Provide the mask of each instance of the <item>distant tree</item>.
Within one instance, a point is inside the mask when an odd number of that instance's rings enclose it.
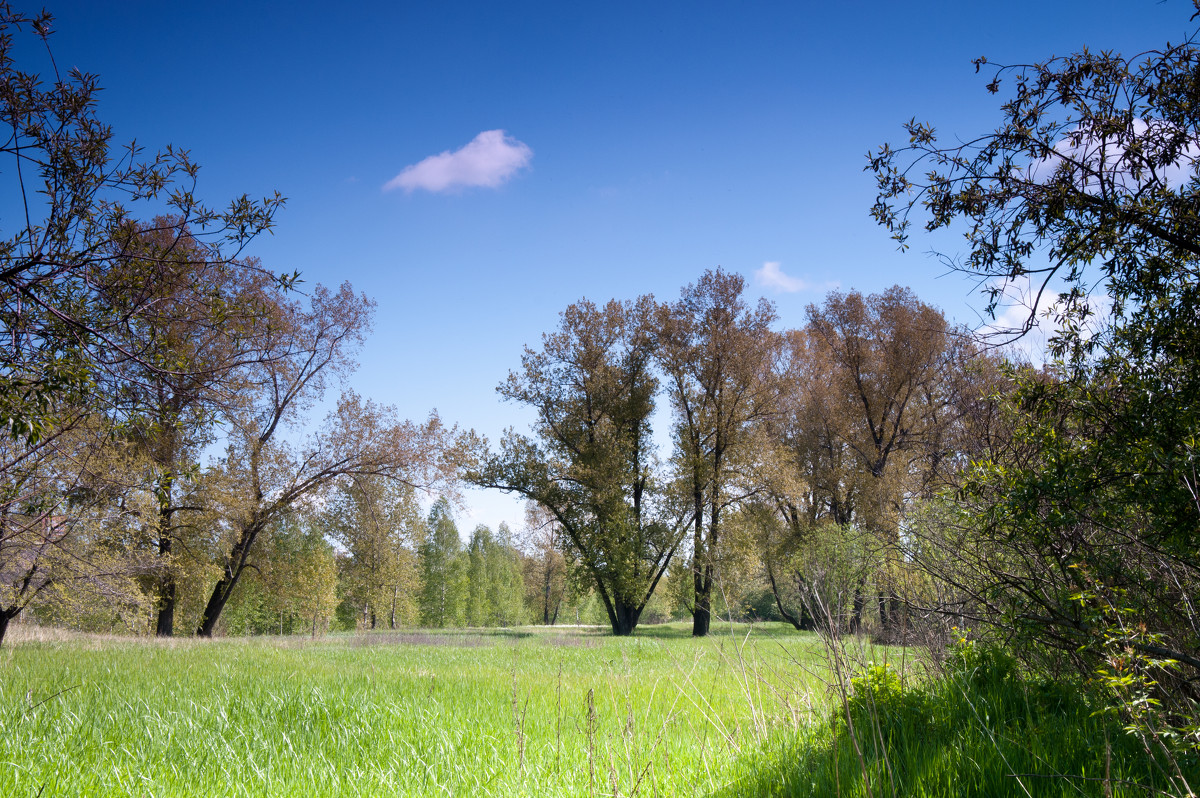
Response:
[[[524,623],[526,619],[523,598],[525,590],[519,550],[515,547],[511,532],[506,523],[501,522],[493,539],[493,546],[488,559],[486,596],[489,609],[488,625],[506,627]]]
[[[271,324],[265,326],[264,357],[248,375],[245,406],[230,414],[230,446],[223,464],[231,486],[220,557],[221,577],[211,591],[197,634],[208,637],[250,559],[261,530],[300,499],[324,492],[346,477],[376,476],[421,485],[443,484],[454,471],[448,436],[435,414],[424,425],[396,421],[392,409],[364,401],[351,392],[344,393],[320,430],[295,447],[284,440],[283,430],[303,420],[303,410],[323,394],[329,379],[353,367],[352,353],[367,329],[372,304],[345,284],[336,294],[318,286],[308,308],[297,302],[280,303]]]
[[[418,549],[421,586],[419,605],[421,625],[438,628],[462,625],[466,611],[467,593],[467,564],[461,540],[447,500],[443,496],[434,505],[427,520],[425,537]]]
[[[657,471],[650,425],[658,383],[653,371],[652,300],[646,296],[636,302],[610,302],[603,309],[584,299],[563,311],[559,331],[544,336],[541,352],[526,348],[521,373],[512,372],[498,390],[506,397],[535,409],[535,440],[510,431],[501,442],[501,449],[467,477],[478,485],[517,492],[545,507],[555,517],[569,543],[568,557],[586,574],[603,603],[614,635],[630,635],[681,541],[684,517],[672,505]]]
[[[562,530],[552,514],[532,501],[527,501],[525,508],[525,527],[523,533],[523,579],[526,590],[525,600],[534,618],[539,618],[542,625],[552,625],[556,622],[567,588],[567,563],[562,552],[564,543]]]
[[[276,523],[271,540],[265,575],[279,613],[296,617],[301,629],[307,629],[312,637],[328,628],[337,604],[337,567],[333,549],[322,533],[322,528],[311,519],[285,517]]]
[[[466,623],[470,626],[512,626],[522,619],[524,586],[518,552],[513,546],[507,525],[502,523],[495,534],[485,525],[476,526],[467,549],[467,597]]]
[[[495,547],[495,543],[490,529],[485,525],[478,525],[472,533],[471,539],[467,547],[467,579],[466,626],[486,626],[492,613],[488,592],[488,561]]]
[[[323,517],[327,534],[347,551],[347,559],[342,571],[345,589],[371,628],[375,628],[380,616],[386,614],[387,627],[394,629],[404,620],[414,620],[416,596],[419,589],[416,555],[417,542],[423,537],[424,523],[413,487],[405,483],[376,476],[366,475],[343,480],[327,504]]]
[[[718,270],[705,272],[698,282],[685,287],[678,302],[660,308],[657,324],[657,355],[663,368],[674,414],[676,446],[675,465],[691,504],[693,587],[693,636],[708,635],[717,564],[722,555],[722,515],[759,491],[759,481],[753,474],[756,455],[764,449],[761,424],[773,411],[776,391],[773,378],[778,339],[771,326],[777,318],[773,307],[764,299],[753,310],[743,298],[744,278]]]

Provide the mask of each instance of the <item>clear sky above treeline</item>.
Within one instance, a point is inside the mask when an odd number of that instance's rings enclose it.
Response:
[[[436,407],[444,418],[496,439],[509,424],[525,429],[529,415],[499,400],[493,389],[572,301],[653,294],[665,300],[715,265],[745,275],[753,298],[763,294],[777,303],[783,328],[803,325],[805,307],[834,287],[872,292],[900,282],[959,322],[977,326],[984,303],[969,283],[923,253],[934,246],[953,253],[955,240],[917,237],[904,255],[867,215],[875,194],[872,177],[862,171],[868,149],[904,139],[900,124],[912,116],[932,122],[943,136],[971,137],[996,126],[1000,99],[989,95],[970,61],[1029,62],[1087,47],[1131,54],[1181,40],[1195,28],[1187,0],[960,2],[388,2],[384,3],[45,1],[57,20],[53,45],[58,64],[100,74],[102,119],[113,125],[117,142],[135,138],[150,151],[171,144],[188,149],[202,167],[198,194],[212,202],[279,191],[289,199],[275,231],[248,250],[277,272],[300,271],[308,284],[350,282],[379,302],[375,327],[352,386],[416,419]],[[461,526],[521,522],[519,502],[471,491]]]

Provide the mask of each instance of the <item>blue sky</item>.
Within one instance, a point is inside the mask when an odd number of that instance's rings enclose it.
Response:
[[[100,117],[113,125],[117,140],[188,148],[201,166],[199,194],[212,202],[279,191],[289,199],[274,231],[249,250],[278,272],[300,271],[308,283],[351,283],[378,301],[377,323],[351,384],[360,392],[418,419],[436,406],[443,418],[495,438],[510,424],[523,429],[529,416],[498,398],[493,389],[568,304],[584,296],[599,301],[651,293],[664,300],[715,265],[746,275],[751,291],[776,301],[784,328],[802,325],[805,307],[834,286],[873,292],[901,282],[960,322],[976,325],[984,302],[960,276],[948,275],[924,252],[934,245],[953,251],[954,241],[918,239],[905,255],[868,218],[874,183],[862,170],[868,149],[902,138],[901,123],[913,115],[932,122],[943,135],[975,136],[995,126],[999,100],[987,94],[970,61],[1027,62],[1088,47],[1133,53],[1181,39],[1191,30],[1192,5],[1182,0],[856,3],[746,2],[413,2],[347,4],[100,2],[54,2],[57,63],[100,74]],[[470,491],[460,527],[522,521],[518,501]],[[801,288],[787,292],[755,280],[768,261]],[[456,152],[486,132],[464,168],[461,157],[418,165],[431,156]],[[436,188],[454,175],[489,185]]]

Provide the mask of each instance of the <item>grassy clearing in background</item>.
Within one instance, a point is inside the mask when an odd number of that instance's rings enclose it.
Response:
[[[402,795],[700,795],[721,789],[740,753],[762,746],[782,729],[796,729],[827,713],[822,647],[816,637],[769,625],[726,627],[708,640],[693,640],[686,625],[642,627],[633,638],[616,639],[597,630],[571,628],[374,633],[311,641],[295,638],[153,641],[76,636],[22,641],[18,632],[0,653],[0,794],[16,796],[138,795],[371,796]]]

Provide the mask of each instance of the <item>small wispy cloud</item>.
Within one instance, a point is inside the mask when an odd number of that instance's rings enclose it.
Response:
[[[792,293],[813,290],[820,287],[827,289],[835,289],[839,285],[835,282],[829,282],[818,286],[807,280],[787,274],[782,270],[780,261],[766,261],[761,268],[754,272],[754,277],[757,284],[777,292]]]
[[[452,152],[448,150],[405,167],[399,174],[384,185],[383,189],[387,191],[399,188],[411,192],[419,189],[437,193],[467,187],[497,187],[513,177],[518,171],[529,166],[533,156],[532,148],[498,129],[481,132],[468,144]]]
[[[998,289],[999,295],[994,318],[981,325],[976,332],[987,342],[1003,346],[1012,354],[1039,365],[1046,361],[1050,339],[1061,332],[1059,318],[1065,307],[1063,295],[1051,288],[1039,288],[1026,275],[1010,280],[994,280],[988,287]],[[1101,332],[1111,321],[1111,300],[1106,294],[1088,297],[1087,304],[1090,314],[1082,323],[1080,334],[1084,341]]]

